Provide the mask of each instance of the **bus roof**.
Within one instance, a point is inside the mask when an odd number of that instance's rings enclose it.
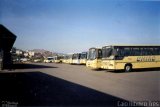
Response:
[[[105,45],[107,46],[102,46],[105,47],[109,46],[116,47],[160,47],[160,45]]]
[[[46,57],[49,58],[55,58],[53,57]]]
[[[100,49],[102,48],[91,47],[91,48],[88,49]]]

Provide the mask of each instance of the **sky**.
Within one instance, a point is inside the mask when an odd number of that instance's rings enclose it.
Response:
[[[160,1],[140,0],[77,0],[0,0],[0,23],[7,27],[11,31],[17,36],[14,46],[15,47],[25,50],[38,49],[44,49],[49,50],[55,52],[66,53],[70,53],[86,51],[92,47],[101,47],[106,45],[117,44],[135,44],[133,45],[142,44],[160,44]]]

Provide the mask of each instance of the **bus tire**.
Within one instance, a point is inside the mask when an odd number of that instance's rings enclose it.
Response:
[[[130,64],[126,64],[124,69],[126,73],[127,72],[131,72],[132,70],[132,65]]]

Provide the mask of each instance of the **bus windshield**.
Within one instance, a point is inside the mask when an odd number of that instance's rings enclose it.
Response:
[[[68,54],[68,59],[73,59],[73,54],[69,55]]]
[[[80,59],[80,54],[78,52],[77,54],[73,54],[73,59]]]
[[[101,49],[91,48],[90,50],[89,48],[88,57],[87,59],[92,60],[98,58],[102,58],[102,53]]]
[[[58,56],[57,55],[56,60],[58,60],[62,59],[62,56]]]
[[[87,57],[87,52],[83,52],[85,53],[81,53],[80,59],[86,59]]]
[[[90,60],[96,59],[96,49],[89,49],[88,55],[88,59],[92,59]]]
[[[53,58],[46,58],[49,60],[53,60]]]

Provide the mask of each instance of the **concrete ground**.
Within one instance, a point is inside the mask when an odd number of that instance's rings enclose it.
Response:
[[[160,69],[155,69],[137,70],[133,72],[128,73],[120,72],[112,72],[105,70],[95,71],[97,70],[92,70],[82,65],[57,64],[53,63],[31,63],[29,64],[20,64],[14,65],[15,69],[8,71],[1,71],[0,76],[0,85],[1,83],[0,92],[0,100],[3,105],[10,101],[10,104],[15,103],[21,106],[121,106],[124,104],[130,106],[134,105],[129,102],[138,101],[145,101],[149,102],[160,101]]]

